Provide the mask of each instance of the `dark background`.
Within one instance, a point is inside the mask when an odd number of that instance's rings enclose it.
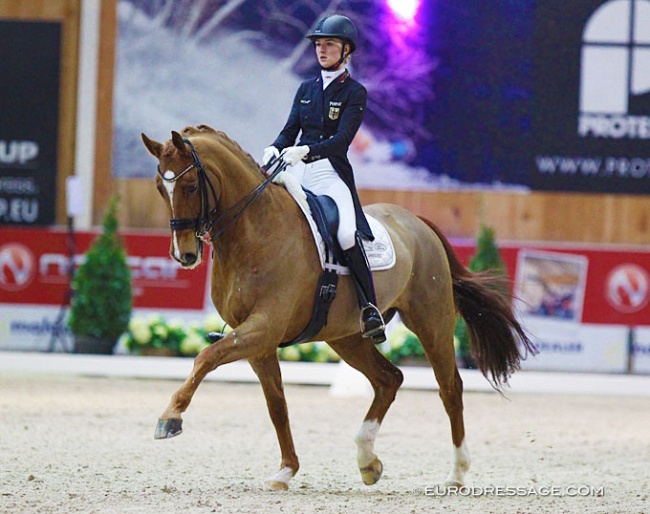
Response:
[[[52,225],[55,220],[57,160],[59,86],[61,28],[59,23],[41,22],[12,22],[0,21],[0,139],[9,143],[13,141],[35,141],[39,146],[39,154],[36,159],[28,162],[25,166],[0,164],[0,177],[33,178],[38,188],[36,194],[25,195],[0,193],[0,198],[10,201],[14,199],[37,200],[39,213],[35,225]],[[11,219],[0,219],[0,224],[15,224]]]

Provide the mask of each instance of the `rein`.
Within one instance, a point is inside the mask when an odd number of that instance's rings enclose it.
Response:
[[[157,172],[165,182],[174,182],[195,167],[198,174],[201,209],[200,217],[194,218],[170,218],[169,225],[172,230],[194,229],[196,237],[202,241],[213,242],[255,202],[274,178],[288,166],[284,159],[280,157],[274,159],[264,166],[265,170],[273,169],[272,173],[257,187],[230,207],[217,216],[219,200],[212,184],[207,176],[206,170],[197,153],[195,148],[189,139],[183,138],[184,142],[190,146],[193,161],[177,175],[168,178],[161,171],[159,165]],[[215,202],[215,208],[211,210],[209,208],[208,187]],[[210,233],[216,225],[216,229],[211,235]]]

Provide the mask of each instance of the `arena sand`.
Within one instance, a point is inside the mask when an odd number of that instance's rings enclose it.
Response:
[[[0,512],[15,513],[338,513],[535,513],[650,513],[650,398],[509,394],[507,399],[494,393],[465,393],[466,430],[472,462],[465,489],[442,496],[435,485],[444,480],[452,463],[449,424],[436,392],[401,390],[377,438],[376,451],[384,465],[384,477],[375,486],[363,486],[356,468],[354,437],[371,400],[362,397],[334,398],[325,387],[286,386],[291,422],[301,467],[288,492],[263,491],[263,481],[279,467],[279,450],[259,384],[203,383],[185,417],[183,435],[172,440],[154,441],[154,424],[180,382],[2,372],[0,376]]]

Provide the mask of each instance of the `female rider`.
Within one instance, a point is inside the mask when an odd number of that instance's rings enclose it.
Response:
[[[327,195],[333,199],[339,210],[339,226],[337,238],[346,258],[358,295],[363,335],[378,343],[385,341],[383,318],[377,307],[373,281],[361,239],[374,240],[373,235],[361,207],[354,180],[353,171],[347,156],[348,149],[362,122],[365,113],[367,94],[365,87],[351,78],[346,66],[357,46],[357,29],[349,18],[339,15],[330,15],[322,18],[306,37],[313,42],[321,73],[317,78],[303,82],[299,87],[286,124],[273,144],[264,150],[262,163],[266,164],[281,154],[289,167],[287,171],[293,174],[304,188],[317,195]],[[295,143],[300,132],[300,141]]]

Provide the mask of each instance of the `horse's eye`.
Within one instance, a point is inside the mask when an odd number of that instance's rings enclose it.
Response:
[[[187,193],[195,193],[198,189],[198,184],[190,184],[186,186],[186,189]]]

